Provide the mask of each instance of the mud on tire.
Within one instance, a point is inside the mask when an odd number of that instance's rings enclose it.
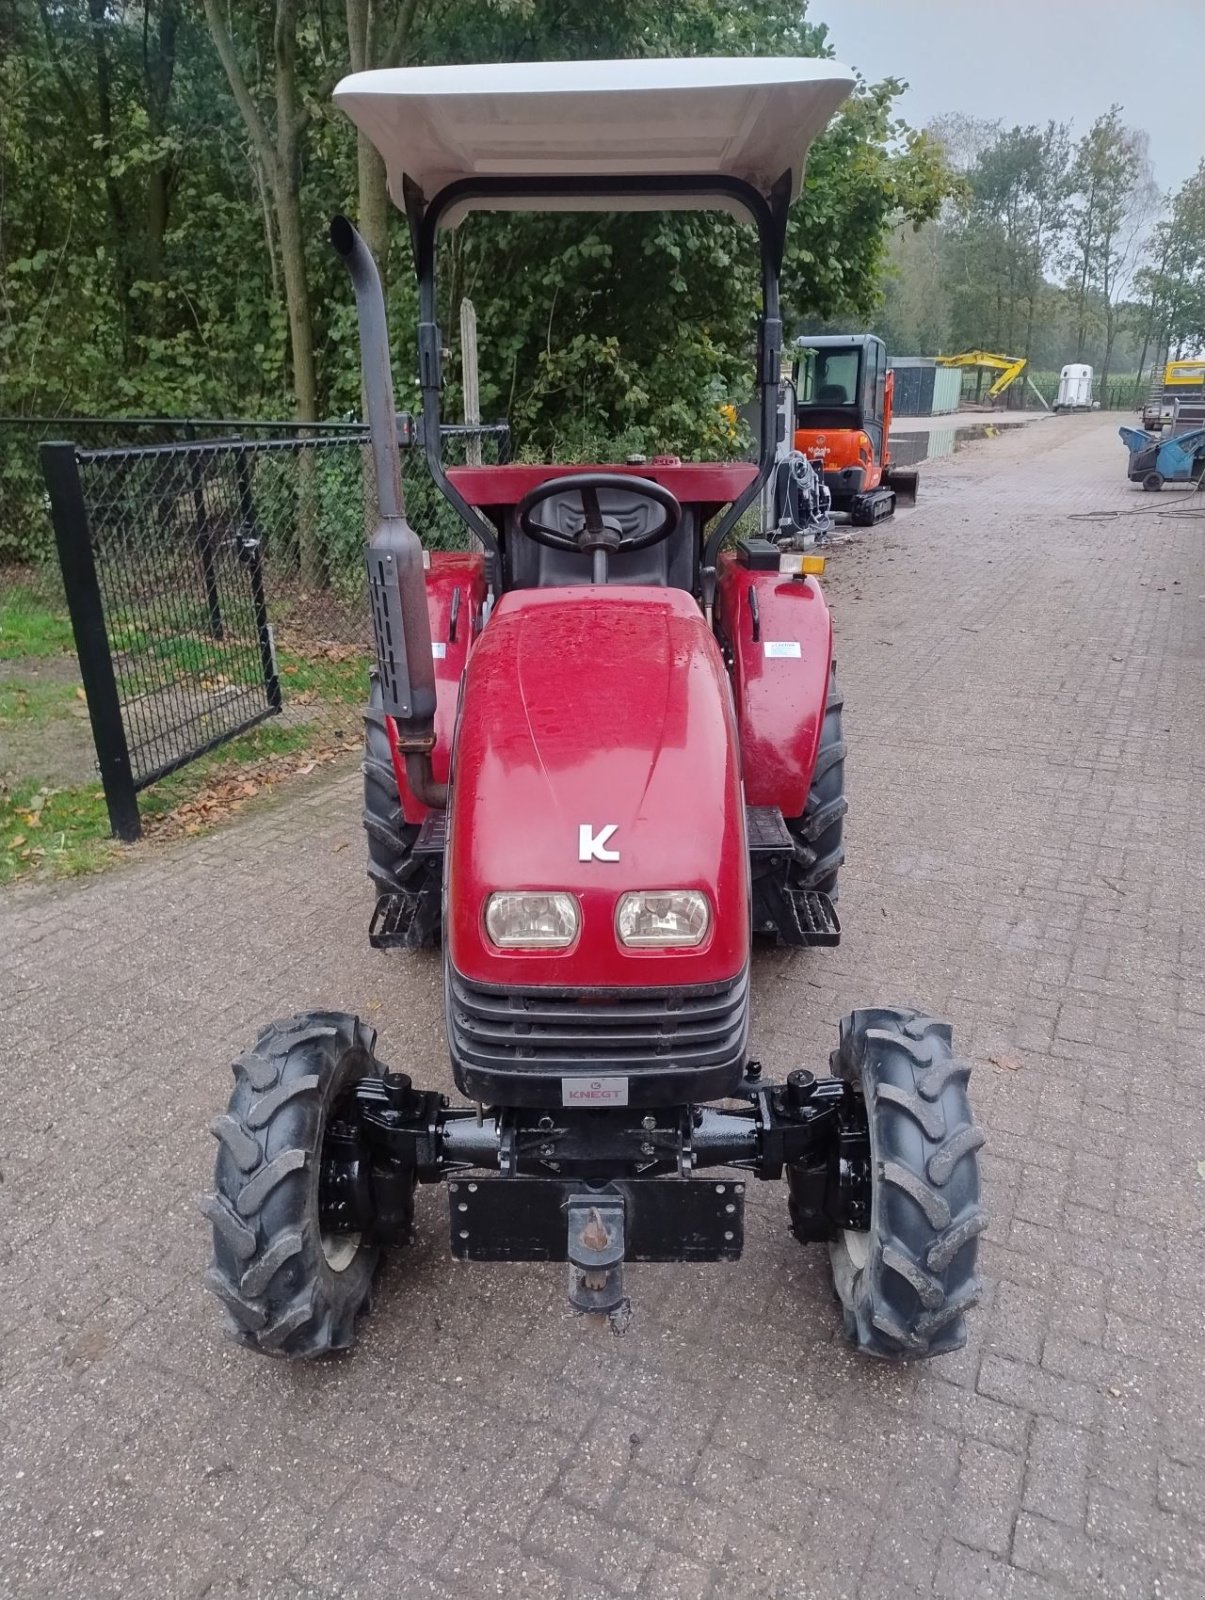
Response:
[[[325,1244],[320,1227],[319,1190],[323,1137],[332,1113],[360,1078],[374,1069],[375,1030],[341,1013],[309,1013],[261,1029],[255,1046],[232,1065],[236,1083],[226,1112],[211,1125],[219,1146],[215,1170],[215,1191],[202,1197],[201,1210],[213,1226],[214,1258],[205,1281],[225,1307],[230,1332],[237,1341],[269,1355],[311,1358],[352,1346],[358,1317],[370,1304],[378,1251],[375,1242],[352,1235],[332,1235]]]
[[[843,1232],[829,1245],[834,1284],[843,1309],[845,1334],[861,1352],[893,1359],[920,1359],[960,1349],[966,1340],[965,1313],[977,1300],[980,1286],[976,1271],[978,1239],[988,1220],[981,1205],[977,1153],[985,1138],[972,1119],[967,1092],[969,1065],[953,1056],[949,1026],[915,1011],[876,1010],[856,1011],[842,1021],[840,1045],[832,1060],[833,1071],[863,1096],[868,1116],[872,1178],[870,1229],[865,1233]]]

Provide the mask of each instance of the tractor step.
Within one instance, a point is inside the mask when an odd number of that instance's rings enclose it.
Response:
[[[373,949],[419,948],[429,946],[433,941],[433,933],[438,929],[439,909],[438,898],[432,907],[431,896],[403,891],[383,894],[378,897],[370,922],[369,943]]]
[[[841,931],[839,919],[829,896],[819,891],[786,889],[782,893],[782,902],[799,934],[798,940],[787,937],[786,942],[820,946],[835,946],[839,943]]]

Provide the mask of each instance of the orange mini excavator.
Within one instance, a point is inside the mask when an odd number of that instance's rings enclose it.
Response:
[[[894,374],[888,370],[885,344],[875,335],[838,335],[798,339],[792,375],[797,398],[795,449],[811,461],[829,489],[834,510],[847,511],[855,524],[870,525],[892,514],[898,503],[915,504],[919,474],[890,467],[889,434],[891,422]]]

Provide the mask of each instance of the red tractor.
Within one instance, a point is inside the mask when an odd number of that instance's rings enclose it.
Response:
[[[365,764],[370,870],[379,891],[370,937],[379,946],[442,942],[448,1046],[461,1105],[377,1060],[373,1029],[348,1014],[310,1013],[269,1026],[236,1064],[229,1110],[217,1120],[216,1190],[202,1202],[215,1240],[209,1280],[242,1344],[275,1355],[304,1358],[350,1347],[382,1247],[410,1239],[416,1184],[448,1180],[451,1250],[466,1261],[567,1261],[571,1304],[585,1312],[621,1312],[624,1262],[737,1260],[747,1179],[786,1180],[791,1228],[799,1242],[827,1244],[847,1338],[873,1356],[920,1358],[959,1348],[976,1291],[977,1238],[985,1225],[965,1064],[952,1053],[950,1028],[914,1010],[867,1009],[845,1018],[827,1078],[799,1067],[775,1085],[750,1055],[750,962],[758,936],[787,945],[836,944],[845,749],[828,609],[807,557],[764,538],[730,539],[742,514],[760,504],[774,463],[780,358],[779,275],[787,209],[801,186],[805,149],[852,87],[848,70],[821,60],[705,59],[389,70],[345,79],[335,97],[381,152],[413,233],[420,289],[419,347],[425,448],[432,476],[480,546],[470,554],[425,553],[404,514],[384,303],[373,259],[346,218],[331,227],[356,292],[380,521],[366,551],[377,655]],[[721,208],[754,224],[763,268],[758,373],[762,438],[758,464],[442,467],[436,240],[471,209]]]

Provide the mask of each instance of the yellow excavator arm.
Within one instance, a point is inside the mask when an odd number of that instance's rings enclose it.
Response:
[[[1027,364],[1026,359],[976,350],[951,356],[939,356],[935,358],[938,364],[950,367],[965,367],[998,370],[1000,375],[993,383],[986,394],[989,401],[998,398],[1023,372]]]

